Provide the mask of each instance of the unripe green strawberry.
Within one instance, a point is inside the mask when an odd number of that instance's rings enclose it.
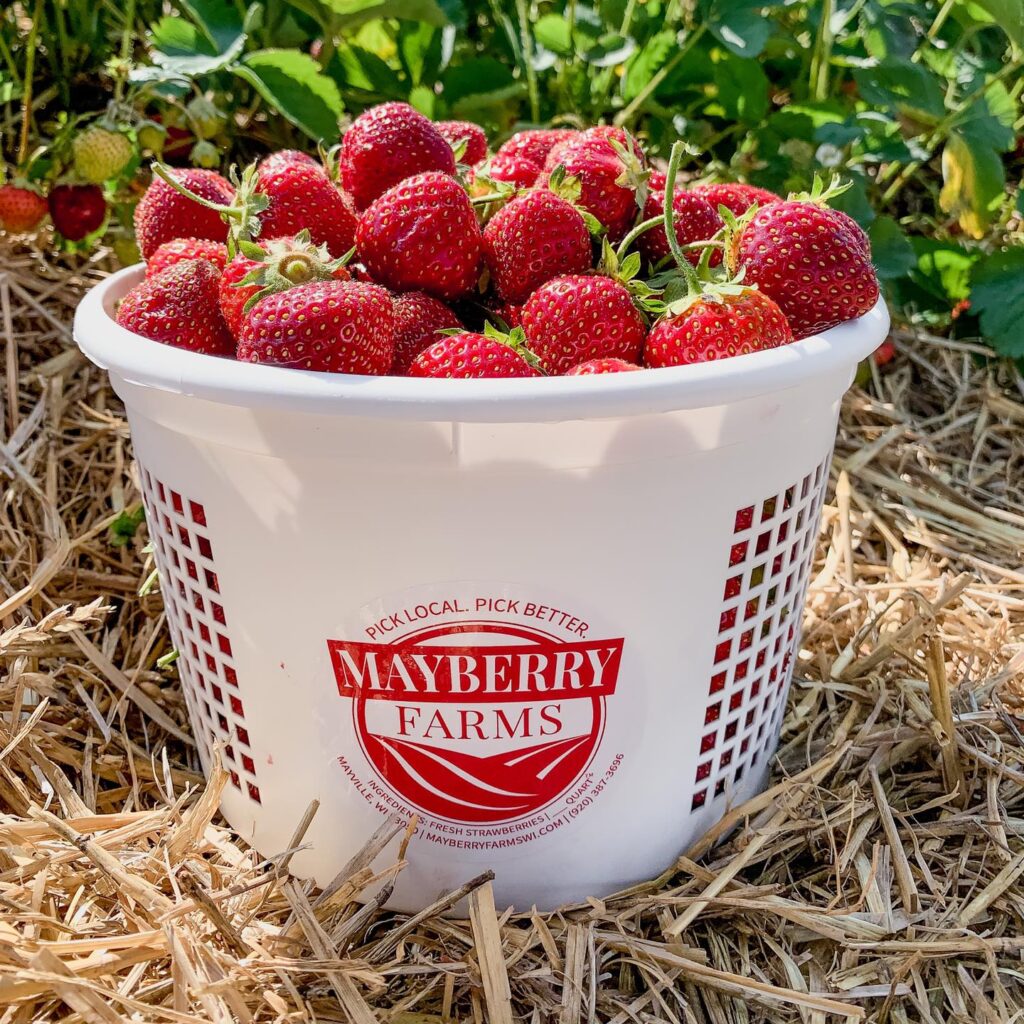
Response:
[[[199,140],[190,152],[190,160],[193,165],[202,168],[211,169],[219,167],[221,159],[219,149],[214,144],[204,140]]]
[[[214,103],[204,97],[199,96],[190,101],[186,108],[187,117],[197,137],[201,139],[207,139],[216,135],[222,128],[225,122],[225,117],[222,111],[217,108]]]
[[[124,134],[97,125],[87,129],[76,137],[71,144],[75,171],[85,181],[94,184],[101,184],[119,175],[129,163],[134,155],[134,150],[131,140]]]
[[[160,124],[154,121],[144,121],[135,132],[139,146],[143,149],[158,155],[162,152],[167,135],[167,130]]]

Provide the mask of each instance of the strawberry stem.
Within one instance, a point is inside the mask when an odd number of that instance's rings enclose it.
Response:
[[[674,196],[677,175],[685,150],[682,142],[677,141],[673,144],[666,176],[664,199],[664,219],[666,238],[671,252],[686,282],[688,290],[692,295],[701,292],[701,284],[694,267],[687,258],[684,251],[677,238],[675,228]]]
[[[639,237],[647,231],[660,225],[664,225],[664,215],[658,215],[642,222],[633,227],[628,234],[624,237],[617,250],[616,254],[620,260],[624,258],[630,247]]]

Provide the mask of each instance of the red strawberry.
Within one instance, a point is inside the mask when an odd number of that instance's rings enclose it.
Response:
[[[65,185],[57,185],[49,194],[48,203],[51,218],[56,229],[64,238],[74,242],[80,241],[97,230],[102,226],[107,215],[107,205],[102,189],[96,185]]]
[[[357,217],[349,197],[336,186],[321,166],[294,161],[281,161],[259,168],[255,188],[269,197],[269,205],[259,216],[261,237],[269,239],[294,235],[303,229],[308,230],[314,243],[326,246],[331,255],[339,258],[353,247]]]
[[[499,154],[492,158],[487,169],[487,175],[496,181],[508,182],[520,188],[529,188],[535,183],[542,170],[542,165],[515,153]]]
[[[357,231],[357,245],[360,258],[374,279],[395,291],[420,290],[450,302],[470,292],[477,283],[480,265],[482,240],[478,222],[466,192],[454,178],[439,172],[428,172],[403,181],[380,196],[361,216]]]
[[[218,271],[223,271],[227,258],[227,246],[223,243],[205,239],[181,238],[164,243],[155,251],[146,264],[146,276],[151,277],[173,265],[190,259],[201,259],[213,264]]]
[[[681,245],[710,239],[723,227],[723,221],[716,208],[705,198],[692,192],[676,188],[673,200],[675,235]],[[653,265],[670,253],[664,226],[658,226],[646,231],[638,240],[638,246],[645,259]],[[650,190],[643,212],[643,220],[662,215],[664,211],[665,195],[665,175],[660,172],[652,172],[649,179]],[[696,266],[700,262],[701,250],[694,250],[686,253],[688,260]],[[720,250],[712,254],[711,265],[718,265],[721,261]]]
[[[759,210],[735,240],[733,255],[737,266],[745,268],[745,283],[756,285],[780,306],[797,338],[803,338],[859,316],[870,310],[878,299],[878,285],[871,259],[870,244],[864,231],[845,213],[827,208],[819,188],[819,194],[807,200],[792,199],[769,204]]]
[[[178,238],[189,237],[225,242],[228,235],[228,226],[217,211],[205,207],[177,191],[161,177],[155,177],[135,209],[134,219],[136,234],[142,256],[147,259],[165,242]],[[227,180],[215,171],[191,168],[181,168],[170,171],[174,179],[201,198],[219,204],[230,204],[234,197],[234,190]]]
[[[234,351],[234,341],[221,314],[218,302],[218,287],[219,273],[212,263],[197,259],[179,263],[144,281],[129,292],[122,301],[117,313],[117,322],[126,329],[155,341],[196,352],[217,355],[231,355]]]
[[[486,159],[488,146],[487,138],[483,128],[474,123],[465,121],[444,121],[435,123],[435,128],[446,140],[453,150],[465,140],[466,145],[459,162],[470,167],[478,165]]]
[[[631,143],[639,158],[643,155],[638,143],[621,127],[601,125],[592,127],[586,130],[563,133],[561,138],[549,149],[543,164],[544,170],[550,171],[563,162],[563,157],[572,146],[597,144],[599,149],[613,141],[627,151]]]
[[[243,279],[259,267],[259,262],[239,251],[226,265],[219,282],[218,299],[222,314],[232,336],[237,339],[240,333],[245,304],[260,291],[260,285],[240,285]]]
[[[553,279],[535,291],[524,306],[522,317],[527,344],[539,359],[545,371],[551,374],[563,374],[581,362],[596,358],[615,357],[636,362],[639,358],[646,331],[643,318],[634,305],[629,290],[622,284],[609,277],[598,275],[570,275]]]
[[[593,359],[579,364],[567,371],[566,375],[593,375],[633,371],[642,369],[636,364],[619,358],[605,358],[601,359]]]
[[[773,300],[754,288],[726,286],[722,293],[694,296],[680,312],[662,317],[653,327],[648,337],[644,354],[645,365],[652,367],[675,366],[726,358],[772,348],[792,342],[793,336],[784,314]]]
[[[515,134],[499,147],[497,154],[501,156],[514,156],[526,159],[542,168],[552,148],[560,143],[579,136],[580,132],[573,129],[528,129]]]
[[[610,239],[614,242],[621,240],[637,217],[636,188],[644,173],[642,158],[638,151],[625,163],[613,146],[610,138],[585,133],[557,146],[549,154],[545,168],[549,172],[559,165],[564,166],[566,175],[579,177],[581,182],[579,205],[597,219],[605,228]]]
[[[896,349],[894,343],[890,338],[886,338],[876,350],[873,355],[876,365],[881,366],[886,365],[894,359],[896,355]]]
[[[582,216],[569,202],[547,190],[536,190],[513,198],[490,219],[484,231],[484,253],[496,289],[504,301],[522,303],[541,285],[555,276],[583,272],[592,266],[592,251],[589,233]]]
[[[346,281],[315,281],[272,294],[261,300],[244,316],[237,351],[238,360],[325,372],[379,375],[386,373],[391,364],[393,343],[393,319],[391,298],[385,290],[375,285]]]
[[[405,179],[426,172],[436,171],[449,175],[455,175],[456,167],[452,148],[444,137],[430,121],[407,104],[392,102],[370,108],[358,117],[343,136],[339,158],[342,186],[352,197],[358,210],[364,209],[385,192]]]
[[[541,376],[514,346],[498,338],[482,334],[464,333],[442,338],[419,354],[410,367],[409,376],[421,378],[524,378]]]
[[[284,165],[297,164],[320,167],[320,163],[313,157],[302,151],[290,149],[272,152],[259,161],[258,171],[275,170]]]
[[[48,212],[47,200],[34,190],[9,184],[0,186],[0,228],[15,234],[33,231],[41,222]]]
[[[240,334],[245,304],[262,292],[268,294],[313,281],[350,280],[349,270],[337,260],[332,260],[326,248],[318,249],[310,240],[307,232],[303,232],[294,237],[265,240],[252,256],[239,251],[227,265],[221,278],[219,290],[219,304],[230,331],[236,339]],[[252,280],[242,283],[251,274]],[[261,247],[264,255],[258,254]]]
[[[724,206],[739,218],[754,202],[761,206],[780,200],[779,196],[767,190],[743,183],[713,183],[694,186],[690,191],[703,196],[717,212],[718,206]]]
[[[449,307],[423,292],[409,292],[393,297],[394,327],[394,352],[390,375],[407,375],[414,359],[425,349],[438,340],[437,331],[462,328],[462,323]]]

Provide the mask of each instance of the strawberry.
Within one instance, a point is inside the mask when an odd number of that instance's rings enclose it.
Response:
[[[567,371],[565,375],[594,375],[641,370],[640,366],[632,362],[616,358],[602,358],[589,360],[579,364]]]
[[[342,186],[352,197],[358,210],[363,210],[384,193],[405,179],[426,172],[439,172],[450,176],[455,174],[456,166],[453,151],[447,140],[428,119],[407,104],[392,102],[370,108],[356,119],[342,138],[339,162]]]
[[[755,203],[762,206],[768,203],[779,201],[781,197],[767,190],[743,183],[711,183],[694,186],[690,191],[705,198],[717,212],[718,206],[724,206],[737,217],[745,213],[749,207]]]
[[[737,235],[730,255],[738,267],[744,268],[745,282],[755,285],[779,304],[797,338],[806,337],[867,313],[878,299],[878,284],[872,263],[869,240],[863,230],[846,214],[823,205],[829,197],[838,193],[836,183],[825,190],[817,180],[813,192],[805,198],[796,197],[763,206]]]
[[[459,163],[472,167],[482,163],[487,157],[488,144],[486,135],[482,127],[472,122],[460,121],[444,121],[435,123],[434,127],[446,140],[454,150],[465,142],[465,147],[459,159]]]
[[[218,271],[223,271],[227,258],[227,249],[226,244],[205,239],[183,238],[167,242],[160,246],[147,262],[146,269],[146,276],[151,277],[177,263],[193,259],[202,259],[214,265]]]
[[[245,308],[251,300],[312,281],[349,280],[351,275],[340,259],[333,261],[326,247],[318,247],[311,242],[308,232],[303,231],[291,238],[265,240],[262,246],[246,242],[225,267],[219,286],[219,304],[226,323],[234,338],[239,336]]]
[[[455,179],[441,172],[428,172],[402,181],[375,200],[360,216],[356,238],[359,256],[373,278],[394,291],[420,290],[450,302],[470,292],[476,286],[480,265],[482,241],[478,221],[466,192]]]
[[[34,190],[4,183],[0,188],[0,228],[15,234],[32,231],[37,228],[48,212],[47,200]]]
[[[524,378],[541,376],[530,363],[529,354],[523,352],[520,342],[515,334],[505,339],[495,334],[460,333],[442,338],[419,354],[410,367],[409,376],[420,378]]]
[[[536,190],[513,198],[492,217],[484,229],[484,253],[495,286],[500,296],[507,302],[520,303],[545,282],[559,275],[581,273],[592,266],[592,253],[589,233],[584,219],[571,203],[550,191]]]
[[[543,166],[548,155],[555,146],[572,138],[578,137],[581,133],[573,129],[529,129],[516,133],[500,146],[497,152],[498,156],[515,156],[537,164],[539,168]]]
[[[353,247],[357,217],[350,198],[333,183],[327,173],[318,165],[295,160],[279,161],[269,163],[265,161],[257,171],[255,188],[269,198],[269,204],[259,216],[260,235],[265,238],[291,236],[304,229],[309,230],[312,240],[318,245],[325,245],[333,256],[340,257]]]
[[[117,322],[126,329],[149,339],[198,353],[230,356],[234,351],[234,342],[221,314],[218,302],[219,271],[208,261],[197,259],[178,263],[147,279],[130,291],[121,302],[117,312]]]
[[[393,297],[394,328],[394,352],[390,375],[406,375],[414,359],[425,349],[438,340],[437,331],[462,328],[462,323],[449,307],[423,292],[409,292]]]
[[[274,170],[282,165],[291,164],[299,164],[320,167],[320,163],[313,157],[306,153],[298,150],[287,149],[270,153],[261,160],[258,165],[258,171]]]
[[[96,185],[65,185],[54,186],[49,195],[48,204],[51,218],[56,229],[64,238],[74,242],[80,241],[100,228],[103,224],[107,215],[107,204],[102,190]]]
[[[517,188],[528,188],[534,184],[542,171],[542,165],[518,154],[510,152],[504,154],[500,153],[494,156],[488,166],[486,173],[492,180],[514,184]]]
[[[621,283],[603,275],[568,275],[553,279],[534,292],[524,306],[522,317],[527,344],[539,359],[545,371],[551,374],[563,374],[584,360],[614,357],[636,362],[639,358],[646,331],[644,319],[633,303],[629,290]]]
[[[545,171],[550,172],[560,165],[564,167],[566,175],[580,178],[581,183],[580,206],[592,215],[605,227],[611,241],[621,241],[638,214],[636,191],[647,175],[642,156],[633,142],[633,153],[622,147],[614,134],[594,135],[592,129],[554,147],[547,157]]]
[[[100,184],[119,175],[133,158],[135,151],[131,140],[121,132],[113,131],[99,125],[94,125],[76,136],[72,142],[72,152],[75,171],[85,182]]]
[[[724,285],[719,292],[711,291],[685,298],[676,312],[670,312],[655,323],[648,337],[644,354],[645,365],[652,367],[676,366],[732,357],[772,348],[792,342],[793,336],[783,312],[772,299],[754,288],[736,285]]]
[[[713,237],[723,226],[722,218],[708,200],[692,191],[677,189],[674,194],[675,234],[681,245],[707,240]],[[638,246],[645,259],[651,264],[655,264],[668,255],[670,250],[664,227],[659,225],[646,231],[638,240]],[[665,175],[660,172],[652,172],[649,179],[649,192],[643,212],[643,220],[663,215],[665,196]],[[686,253],[688,259],[696,266],[700,260],[701,250],[693,250]],[[712,267],[721,262],[721,252],[715,251],[710,258]]]
[[[260,285],[241,285],[242,280],[259,267],[261,263],[240,251],[226,264],[218,286],[218,301],[224,319],[232,336],[237,339],[240,334],[245,304],[260,291]]]
[[[390,368],[393,348],[393,319],[391,298],[384,289],[374,285],[348,281],[314,281],[269,295],[253,306],[243,318],[237,349],[238,360],[325,372],[382,375]]]
[[[226,242],[228,234],[228,226],[217,211],[205,207],[176,191],[174,187],[159,177],[155,177],[135,209],[134,220],[136,234],[143,257],[148,259],[164,242],[183,237],[198,238]],[[234,197],[234,190],[225,178],[213,171],[191,168],[182,168],[169,171],[176,181],[205,200],[220,204],[230,204]]]

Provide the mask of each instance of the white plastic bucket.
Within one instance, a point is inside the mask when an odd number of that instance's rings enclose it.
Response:
[[[166,606],[191,719],[205,765],[219,741],[232,779],[221,804],[227,820],[264,855],[283,851],[312,798],[321,805],[292,869],[325,885],[390,814],[420,819],[391,906],[415,910],[488,867],[494,869],[498,903],[544,907],[605,894],[658,873],[726,811],[764,787],[788,688],[840,401],[859,362],[885,338],[889,315],[881,302],[863,318],[783,348],[715,363],[618,375],[527,380],[440,381],[331,375],[230,362],[168,347],[125,332],[113,320],[114,305],[143,274],[133,267],[96,286],[78,308],[74,334],[85,355],[107,371],[127,409]]]

